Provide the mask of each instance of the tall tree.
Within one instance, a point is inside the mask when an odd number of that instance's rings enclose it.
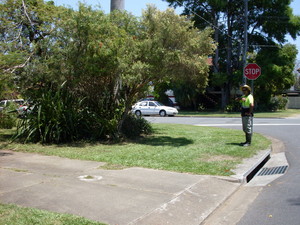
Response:
[[[234,77],[237,73],[242,81],[242,64],[241,49],[244,47],[242,41],[244,38],[243,30],[245,18],[244,15],[244,6],[243,1],[237,0],[165,0],[175,7],[184,5],[185,7],[183,14],[187,15],[195,21],[195,25],[200,28],[210,26],[215,30],[215,40],[218,44],[219,53],[215,55],[214,61],[215,69],[217,65],[219,67],[213,71],[221,74],[216,74],[212,77],[219,77],[226,75],[225,86],[226,93],[224,96],[228,99],[223,102],[228,102],[229,92],[234,81],[238,79]],[[291,0],[280,0],[268,1],[255,0],[249,1],[248,22],[249,52],[258,52],[264,49],[269,48],[285,43],[285,35],[289,34],[295,39],[300,33],[300,16],[294,16],[290,7]],[[216,26],[216,18],[218,18],[218,26]],[[236,71],[240,71],[238,74]]]
[[[70,44],[70,64],[77,82],[77,94],[84,95],[93,107],[95,112],[100,113],[101,118],[116,122],[119,131],[134,101],[144,95],[150,84],[158,85],[162,82],[176,80],[187,80],[196,84],[198,88],[203,89],[207,86],[209,68],[207,64],[207,56],[213,53],[215,46],[210,36],[212,31],[208,29],[201,32],[194,28],[192,22],[183,17],[176,15],[173,10],[160,11],[153,7],[149,7],[144,11],[140,20],[125,12],[115,11],[107,16],[82,5],[76,17],[76,22],[63,29],[70,32],[66,35],[72,37]]]
[[[135,47],[130,47],[130,51],[126,52],[126,67],[123,77],[124,86],[128,87],[127,91],[130,95],[129,99],[142,93],[139,89],[144,90],[148,89],[148,85],[151,81],[155,85],[168,81],[177,81],[182,80],[186,82],[194,83],[197,88],[202,90],[207,86],[208,80],[208,75],[209,67],[207,63],[207,56],[213,53],[215,46],[210,36],[211,30],[207,29],[200,32],[193,27],[193,23],[185,18],[175,14],[173,10],[169,10],[162,12],[152,7],[148,7],[143,13],[141,24],[142,28],[137,36],[133,38]]]
[[[156,85],[166,81],[179,80],[187,80],[196,84],[201,90],[207,86],[209,68],[207,64],[207,56],[213,53],[215,46],[211,38],[211,30],[207,29],[201,32],[194,28],[192,22],[183,17],[176,15],[172,9],[162,12],[150,6],[144,11],[140,20],[125,12],[115,11],[107,17],[91,9],[81,7],[75,23],[65,30],[69,30],[72,38],[70,57],[74,73],[82,94],[89,93],[86,98],[97,108],[96,112],[102,112],[101,117],[118,123],[119,131],[134,101],[144,95],[149,86],[150,82]],[[116,111],[104,111],[109,109]]]
[[[258,98],[258,105],[262,105],[269,102],[272,95],[279,94],[288,89],[295,83],[295,76],[293,72],[296,58],[297,54],[297,50],[294,45],[287,44],[280,48],[264,49],[259,52],[255,58],[256,61],[263,69],[262,75],[255,82],[255,93]]]

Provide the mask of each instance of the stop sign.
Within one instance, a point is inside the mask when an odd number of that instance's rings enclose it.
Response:
[[[256,80],[261,74],[261,69],[258,65],[254,63],[251,63],[247,65],[244,69],[244,76],[248,78],[250,80]]]

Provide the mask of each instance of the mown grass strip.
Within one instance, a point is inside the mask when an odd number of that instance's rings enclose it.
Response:
[[[0,224],[20,224],[48,225],[52,224],[59,225],[105,225],[105,224],[98,222],[93,221],[80,217],[68,214],[63,214],[57,213],[41,210],[31,208],[27,208],[9,204],[0,204]]]
[[[240,117],[240,113],[238,112],[231,112],[211,111],[204,112],[188,111],[182,111],[180,110],[178,115],[181,116],[193,116],[198,117],[196,116],[203,117],[222,117],[229,118]],[[290,109],[286,110],[273,112],[255,112],[255,117],[260,118],[283,118],[288,117],[299,116],[300,114],[300,110],[298,109]]]
[[[240,130],[206,127],[199,127],[188,125],[162,124],[153,124],[155,131],[153,135],[141,138],[137,140],[114,144],[96,143],[86,143],[82,142],[69,145],[51,145],[29,144],[21,144],[4,142],[0,136],[0,148],[11,149],[18,151],[39,153],[47,155],[52,155],[74,159],[99,161],[100,162],[108,162],[109,168],[118,165],[118,167],[140,167],[157,169],[196,174],[221,175],[221,176],[232,175],[231,170],[245,158],[251,157],[259,150],[265,149],[269,147],[270,141],[258,134],[254,134],[252,146],[246,148],[239,145],[240,142],[244,141],[244,133]]]

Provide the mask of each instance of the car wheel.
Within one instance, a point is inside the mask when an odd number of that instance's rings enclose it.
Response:
[[[139,117],[143,116],[142,115],[141,111],[137,110],[136,112],[135,110],[135,115]]]
[[[166,115],[166,111],[162,110],[159,112],[159,114],[161,117],[165,117]]]

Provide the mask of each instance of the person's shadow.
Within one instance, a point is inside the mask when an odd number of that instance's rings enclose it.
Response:
[[[226,143],[226,145],[239,146],[241,146],[241,143]]]

